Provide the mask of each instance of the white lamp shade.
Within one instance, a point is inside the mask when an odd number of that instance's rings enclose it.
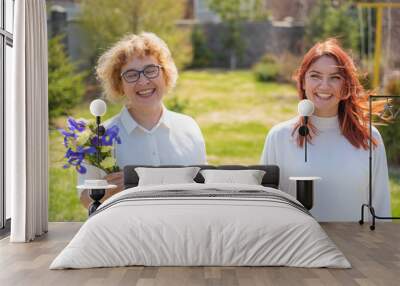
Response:
[[[90,104],[90,111],[92,115],[97,116],[102,116],[106,113],[107,107],[106,103],[103,100],[99,99],[94,99]]]
[[[313,114],[314,110],[314,105],[312,101],[307,99],[303,99],[305,100],[301,100],[298,105],[298,112],[300,116],[310,116]]]

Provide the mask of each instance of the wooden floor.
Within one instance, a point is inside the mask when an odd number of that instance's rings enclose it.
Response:
[[[367,225],[361,226],[355,223],[329,223],[322,225],[332,239],[343,252],[354,268],[348,270],[338,269],[314,269],[279,267],[130,267],[77,270],[48,270],[50,263],[74,235],[80,227],[82,223],[49,223],[49,233],[31,243],[11,244],[7,238],[0,241],[0,286],[35,285],[66,285],[70,286],[81,285],[138,285],[142,286],[159,285],[175,286],[184,285],[225,285],[229,286],[240,285],[252,286],[273,285],[400,285],[400,223],[378,223],[376,231],[370,231]]]

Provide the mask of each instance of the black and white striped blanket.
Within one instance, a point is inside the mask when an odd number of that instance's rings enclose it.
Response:
[[[122,202],[133,201],[138,201],[159,199],[164,200],[172,199],[177,200],[189,200],[194,199],[199,200],[203,199],[208,200],[212,199],[219,200],[229,199],[232,200],[263,200],[288,205],[306,214],[311,215],[309,211],[301,204],[295,200],[291,199],[286,196],[277,193],[264,190],[247,189],[239,190],[230,190],[214,188],[205,188],[200,190],[167,190],[145,191],[130,192],[114,199],[109,200],[99,207],[97,211],[92,214],[92,216],[97,214],[109,208]]]

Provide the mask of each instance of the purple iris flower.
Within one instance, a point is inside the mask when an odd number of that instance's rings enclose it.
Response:
[[[80,169],[83,160],[84,158],[84,153],[82,152],[75,152],[70,149],[72,148],[68,148],[67,153],[66,151],[65,158],[67,158],[68,159],[67,164],[63,166],[63,168],[67,168],[72,165],[73,166],[75,166],[78,171],[79,172],[84,170],[81,167]],[[86,173],[86,172],[87,171],[83,172]]]
[[[73,151],[69,148],[66,153],[64,157],[68,159],[68,163],[72,165],[76,165],[81,163],[83,161],[84,157],[84,153],[79,151],[77,152]]]
[[[108,129],[107,129],[104,135],[100,137],[100,143],[97,135],[94,137],[93,138],[91,142],[93,146],[99,146],[97,145],[105,146],[109,146],[113,145],[114,140],[118,143],[116,144],[121,144],[121,140],[119,136],[118,137],[119,129],[119,128],[115,125]]]
[[[58,129],[61,134],[64,135],[64,146],[67,147],[68,147],[68,140],[69,138],[73,138],[73,139],[77,138],[77,135],[75,133],[71,132],[65,130],[60,128],[61,129]]]
[[[92,154],[96,153],[96,147],[92,146],[84,148],[80,147],[82,148],[81,150],[79,146],[78,149],[79,151],[80,149],[82,153],[83,152],[85,154]]]
[[[84,166],[80,165],[78,165],[77,164],[76,169],[80,174],[85,174],[87,170]]]
[[[94,147],[84,147],[78,146],[76,152],[71,150],[69,147],[64,157],[68,159],[68,164],[63,166],[68,169],[69,165],[74,165],[78,172],[82,174],[86,173],[86,168],[82,165],[83,159],[84,161],[85,154],[92,154],[96,153],[96,148]]]
[[[69,164],[75,166],[79,165],[81,164],[83,160],[83,156],[79,156],[81,155],[74,157],[70,157],[68,161]]]
[[[91,146],[89,147],[84,147],[78,146],[76,152],[71,150],[70,147],[67,151],[65,155],[66,158],[72,159],[76,159],[83,160],[85,154],[92,154],[96,153],[96,148]]]
[[[77,121],[71,117],[68,117],[67,122],[68,122],[68,126],[67,130],[62,129],[58,129],[63,136],[64,134],[64,145],[65,147],[69,147],[68,144],[68,139],[73,138],[71,139],[76,139],[77,137],[77,133],[76,135],[74,131],[76,131],[81,132],[85,130],[86,123],[83,121]]]
[[[69,137],[74,137],[75,139],[76,135],[72,132],[69,132],[65,130],[60,128],[61,129],[58,129],[64,136]]]
[[[91,141],[91,145],[93,146],[97,146],[101,145],[101,140],[100,143],[97,135],[93,137]]]
[[[76,130],[80,132],[84,131],[85,129],[86,123],[83,121],[77,121],[71,117],[68,117],[68,121],[67,119],[69,129],[72,131]]]
[[[105,133],[102,137],[102,145],[105,146],[110,146],[112,145],[114,140],[119,144],[121,144],[121,140],[119,136],[118,137],[119,129],[119,128],[115,125],[108,129],[107,129]]]

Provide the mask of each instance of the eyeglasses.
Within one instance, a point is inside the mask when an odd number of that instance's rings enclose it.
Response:
[[[160,70],[163,66],[157,65],[152,64],[147,66],[142,70],[140,70],[130,69],[120,74],[121,77],[128,83],[132,83],[137,82],[140,78],[141,72],[148,79],[153,79],[157,77],[158,77]]]

